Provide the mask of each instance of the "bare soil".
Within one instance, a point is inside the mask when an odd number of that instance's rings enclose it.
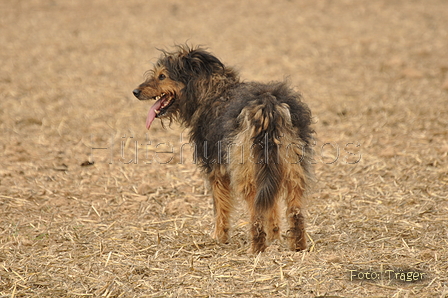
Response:
[[[448,297],[448,2],[444,0],[383,1],[284,1],[199,1],[195,0],[61,1],[48,0],[4,1],[0,2],[0,153],[0,297]],[[248,254],[248,223],[244,208],[235,215],[231,243],[223,246],[210,239],[213,213],[210,194],[186,147],[188,131],[175,125],[165,130],[157,120],[147,132],[144,121],[150,103],[137,101],[131,93],[160,54],[156,49],[184,43],[205,45],[226,64],[236,66],[244,80],[270,81],[286,79],[302,92],[315,117],[317,136],[315,147],[316,181],[308,200],[306,213],[309,250],[302,252],[289,252],[283,242],[274,243],[263,255]],[[401,273],[412,272],[409,279]]]

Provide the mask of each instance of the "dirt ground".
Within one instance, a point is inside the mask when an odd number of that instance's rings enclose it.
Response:
[[[58,1],[51,0],[5,1],[0,1],[0,153],[0,297],[448,297],[448,2],[444,0],[321,1],[305,0],[200,1],[196,0]],[[164,130],[157,119],[146,132],[145,119],[150,103],[137,101],[131,93],[159,55],[158,49],[185,42],[205,45],[226,64],[236,66],[244,80],[270,81],[288,79],[313,110],[317,135],[315,154],[316,181],[310,194],[306,212],[309,250],[291,253],[282,242],[274,243],[263,255],[248,254],[248,223],[244,207],[235,217],[230,245],[216,244],[210,237],[213,211],[210,194],[185,145],[189,133],[176,125]]]

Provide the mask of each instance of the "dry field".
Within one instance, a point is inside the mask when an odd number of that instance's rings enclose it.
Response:
[[[111,1],[0,0],[0,40],[0,297],[443,297],[448,297],[448,2],[444,0],[321,1],[303,0],[198,1],[150,0]],[[209,236],[213,223],[211,196],[185,145],[188,132],[175,125],[165,129],[156,120],[149,132],[144,129],[149,102],[138,102],[131,94],[160,53],[155,49],[186,42],[205,45],[226,64],[236,66],[245,80],[267,81],[288,79],[302,94],[314,113],[317,136],[315,147],[316,181],[308,201],[306,213],[309,249],[303,252],[288,252],[284,243],[274,243],[263,255],[248,255],[248,223],[244,208],[235,216],[231,244],[219,246]]]

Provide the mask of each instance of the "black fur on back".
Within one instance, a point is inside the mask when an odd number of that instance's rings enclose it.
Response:
[[[229,164],[229,154],[228,149],[233,141],[233,137],[241,130],[240,115],[245,108],[256,107],[262,107],[262,118],[252,118],[252,126],[260,128],[264,125],[259,120],[263,118],[269,119],[270,125],[262,129],[258,129],[258,133],[249,140],[253,144],[253,156],[257,167],[255,181],[257,186],[256,205],[261,211],[272,207],[274,197],[278,193],[282,176],[282,169],[278,159],[278,147],[273,140],[282,136],[282,128],[277,125],[280,121],[277,107],[282,104],[288,104],[294,133],[305,145],[305,151],[309,154],[313,131],[310,126],[312,121],[311,112],[307,105],[302,102],[300,94],[292,90],[286,82],[257,83],[253,82],[245,83],[240,81],[236,72],[231,68],[227,67],[216,57],[202,49],[191,49],[187,47],[180,47],[180,51],[175,53],[164,52],[164,56],[159,61],[159,65],[163,65],[168,70],[170,78],[183,83],[185,87],[179,100],[177,116],[181,122],[191,129],[190,134],[191,141],[195,147],[199,164],[206,173],[210,173],[217,164]],[[308,160],[302,160],[302,166],[306,173],[310,174],[310,164]]]

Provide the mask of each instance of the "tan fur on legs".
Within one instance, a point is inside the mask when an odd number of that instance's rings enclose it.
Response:
[[[263,252],[267,246],[266,242],[265,221],[265,216],[256,210],[255,205],[255,192],[252,188],[252,190],[245,198],[248,208],[250,217],[250,221],[251,227],[250,225],[251,241],[251,252],[254,253]]]
[[[215,215],[215,226],[214,231],[212,235],[213,238],[222,243],[227,243],[229,239],[228,235],[230,227],[230,214],[233,208],[233,202],[230,193],[230,181],[228,175],[223,175],[217,171],[215,171],[210,174],[209,179],[213,194],[213,199]]]
[[[280,238],[280,221],[279,206],[278,201],[276,201],[273,206],[267,213],[266,217],[267,217],[266,223],[267,239],[268,244],[271,244],[275,239],[279,240]]]
[[[295,251],[303,250],[307,247],[303,212],[302,211],[305,199],[305,191],[307,188],[310,180],[301,163],[302,160],[309,160],[309,156],[307,156],[302,143],[296,139],[293,133],[288,131],[288,132],[284,134],[283,142],[288,145],[284,150],[282,155],[286,158],[286,162],[283,163],[284,175],[285,175],[284,184],[286,208],[286,216],[288,224],[287,236],[289,248]],[[286,123],[285,127],[288,127],[288,123]]]
[[[251,215],[251,224],[252,246],[252,252],[255,253],[266,251],[265,250],[267,246],[266,241],[266,234],[264,226],[264,216],[259,214],[254,213],[252,214]]]
[[[286,215],[289,227],[287,234],[289,246],[290,249],[295,251],[304,250],[306,247],[306,239],[304,223],[304,218],[302,212],[303,188],[300,186],[303,185],[303,178],[297,177],[295,181],[296,183],[289,183],[288,186],[288,194],[286,200],[287,207],[286,211]],[[302,183],[298,183],[296,181],[302,181]]]

